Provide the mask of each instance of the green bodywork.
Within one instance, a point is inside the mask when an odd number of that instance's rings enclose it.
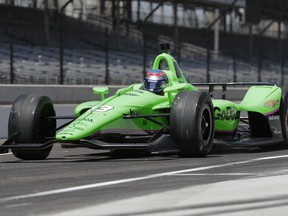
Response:
[[[162,53],[154,59],[153,69],[161,69],[167,74],[169,82],[167,87],[165,88],[163,96],[157,95],[145,90],[142,83],[132,85],[126,88],[119,89],[112,97],[104,98],[108,91],[107,87],[98,87],[93,88],[93,93],[100,95],[101,101],[89,101],[81,104],[76,107],[75,112],[76,119],[71,123],[56,134],[56,139],[60,141],[76,141],[85,138],[95,136],[99,134],[110,133],[137,134],[150,134],[160,130],[163,127],[144,118],[123,119],[123,115],[131,115],[132,111],[143,115],[167,113],[171,109],[175,96],[181,91],[199,91],[196,87],[187,82],[176,60],[170,54]],[[258,112],[266,116],[277,111],[279,109],[281,97],[281,89],[276,86],[252,86],[247,92],[244,98],[240,103],[219,99],[212,99],[215,116],[215,132],[232,132],[236,130],[238,126],[240,117],[240,111]],[[169,118],[159,117],[152,117],[162,124],[169,126]]]
[[[282,92],[280,87],[274,86],[251,86],[248,90],[243,99],[240,103],[230,102],[232,101],[216,99],[212,100],[214,108],[215,124],[215,132],[234,132],[238,127],[239,122],[240,118],[240,112],[246,111],[249,112],[256,112],[261,114],[267,117],[274,114],[279,110],[280,106]]]

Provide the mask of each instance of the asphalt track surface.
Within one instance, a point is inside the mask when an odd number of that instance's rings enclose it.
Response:
[[[223,148],[213,148],[212,153],[204,158],[180,158],[176,155],[147,156],[139,154],[137,155],[127,152],[123,155],[112,155],[107,151],[98,151],[86,149],[62,149],[60,145],[55,145],[50,155],[46,160],[32,161],[23,161],[14,157],[11,153],[0,155],[0,216],[41,215],[73,216],[84,215],[180,215],[273,215],[287,215],[288,209],[288,147],[279,147],[270,149],[252,148],[239,148],[235,149]]]
[[[287,167],[288,155],[288,150],[281,148],[270,150],[264,150],[256,148],[250,149],[215,149],[207,158],[180,158],[175,155],[149,156],[138,155],[134,156],[128,154],[111,156],[107,151],[96,152],[88,149],[62,149],[58,144],[53,150],[48,159],[40,161],[22,161],[9,154],[0,155],[0,201],[1,215],[129,215],[255,215],[259,214],[264,215],[287,215],[288,205],[288,171]]]

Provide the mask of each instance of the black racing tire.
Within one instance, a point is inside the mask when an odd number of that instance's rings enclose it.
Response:
[[[175,142],[179,149],[179,156],[184,157],[205,157],[211,150],[213,144],[214,134],[214,115],[212,102],[210,96],[206,92],[196,91],[184,91],[177,94],[174,100],[170,116],[170,134],[173,141]]]
[[[18,97],[13,104],[10,112],[8,124],[8,135],[10,136],[16,131],[20,130],[21,133],[19,137],[15,140],[14,144],[17,145],[17,143],[43,143],[48,140],[44,138],[55,136],[56,123],[56,119],[48,119],[47,117],[55,116],[55,112],[53,104],[48,97],[35,94],[26,94]],[[50,153],[52,149],[52,145],[50,147],[42,149],[36,149],[12,148],[11,150],[14,155],[18,158],[25,160],[39,160],[47,158]]]
[[[280,119],[282,132],[282,136],[284,140],[284,144],[287,145],[288,145],[288,91],[285,91],[282,98],[280,106]]]

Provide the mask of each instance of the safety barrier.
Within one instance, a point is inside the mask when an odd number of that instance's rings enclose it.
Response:
[[[97,86],[87,85],[27,85],[0,85],[0,104],[12,104],[15,99],[21,94],[34,93],[45,95],[51,98],[52,101],[57,104],[77,104],[85,101],[94,100],[98,100],[100,99],[99,95],[93,95],[92,88]],[[247,91],[247,87],[231,87],[227,89],[226,98],[232,100],[241,100]],[[119,88],[122,88],[126,86],[108,86],[109,90],[109,94],[107,96],[113,95]],[[215,87],[213,97],[216,98],[221,98],[221,88]],[[199,87],[200,90],[208,91],[208,87]]]

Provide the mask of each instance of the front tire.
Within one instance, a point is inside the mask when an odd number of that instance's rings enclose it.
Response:
[[[15,146],[18,143],[45,143],[47,137],[55,136],[56,120],[47,119],[48,117],[55,116],[55,112],[52,101],[48,97],[35,94],[28,94],[26,95],[22,95],[17,98],[13,104],[10,112],[8,124],[8,135],[11,136],[15,131],[20,130],[21,134],[15,141]],[[47,158],[51,151],[52,146],[44,149],[24,149],[18,148],[12,149],[12,153],[18,158],[25,160],[39,160]]]
[[[170,129],[171,137],[178,147],[180,151],[178,156],[187,157],[202,157],[207,155],[211,150],[213,142],[214,134],[214,116],[212,102],[210,96],[206,92],[194,91],[184,91],[177,94],[174,100],[170,116]]]

